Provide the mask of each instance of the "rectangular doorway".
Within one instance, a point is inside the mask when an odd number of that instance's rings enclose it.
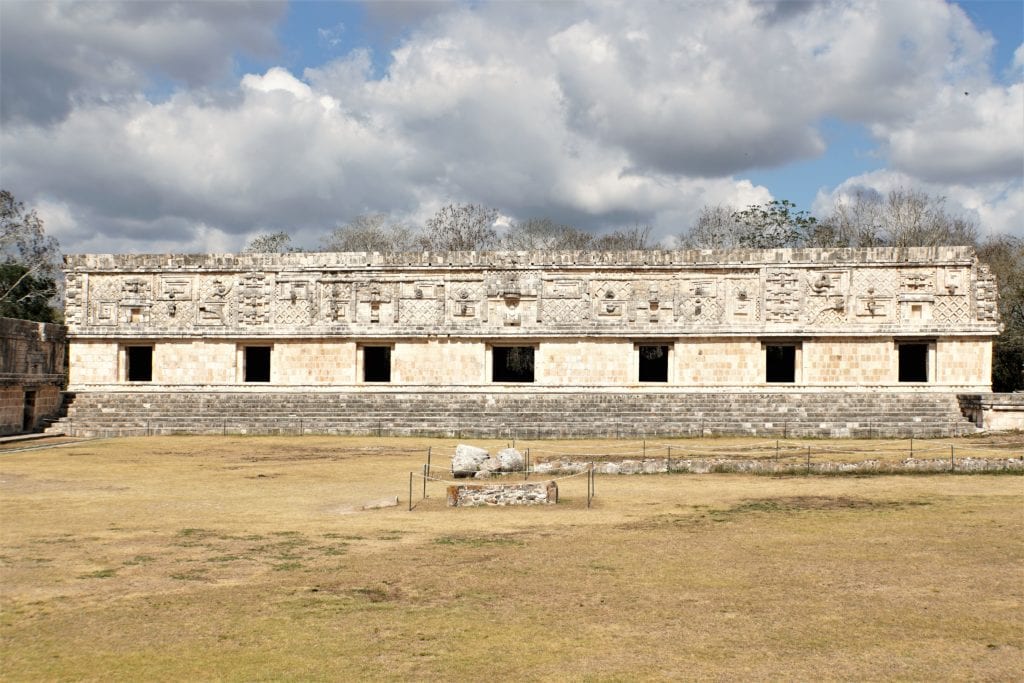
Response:
[[[638,382],[668,382],[669,366],[669,353],[670,347],[666,345],[638,345]]]
[[[244,382],[270,382],[271,370],[271,347],[267,346],[245,346],[244,351]]]

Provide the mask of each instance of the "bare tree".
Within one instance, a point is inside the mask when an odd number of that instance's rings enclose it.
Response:
[[[859,190],[849,199],[839,198],[829,215],[823,219],[809,236],[808,245],[825,247],[912,246],[971,245],[977,244],[978,232],[976,223],[969,219],[949,212],[945,206],[945,198],[934,196],[920,190],[899,188],[884,195],[871,191]]]
[[[631,228],[617,230],[597,238],[592,242],[592,248],[601,251],[625,251],[634,250],[638,251],[649,250],[655,247],[650,241],[651,227],[636,225]]]
[[[295,251],[290,245],[292,237],[286,232],[280,231],[273,233],[263,233],[256,236],[250,240],[244,248],[243,253],[284,253]]]
[[[58,294],[57,277],[57,263],[60,257],[59,247],[55,238],[46,235],[43,223],[34,210],[27,210],[23,203],[16,201],[12,193],[6,190],[0,190],[0,315],[36,320],[47,322],[57,319],[57,314],[50,305],[50,301]]]
[[[473,204],[451,204],[443,207],[431,218],[427,221],[426,231],[421,240],[423,246],[432,251],[466,251],[494,249],[499,242],[494,225],[499,215],[496,209]]]
[[[687,232],[680,236],[680,241],[684,247],[700,249],[730,249],[740,247],[740,238],[745,227],[735,219],[736,210],[732,207],[727,205],[703,206],[697,219]]]
[[[400,253],[414,250],[417,245],[417,237],[414,231],[406,225],[395,222],[389,222],[387,214],[376,213],[358,215],[348,223],[337,228],[329,235],[322,240],[322,247],[325,251],[344,252],[363,252]]]
[[[501,241],[501,248],[514,251],[551,250],[570,250],[577,251],[589,249],[593,241],[593,236],[586,232],[570,225],[559,224],[547,218],[535,218],[514,224],[503,237]]]

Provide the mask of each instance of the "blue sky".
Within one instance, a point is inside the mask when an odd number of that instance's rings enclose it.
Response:
[[[55,3],[7,0],[0,7],[0,183],[39,211],[68,251],[235,251],[256,233],[287,229],[302,246],[314,248],[325,233],[363,213],[379,212],[416,226],[449,201],[496,206],[509,222],[543,215],[596,232],[644,223],[669,245],[709,204],[737,207],[784,197],[821,216],[855,190],[920,189],[947,199],[947,207],[977,220],[985,232],[1024,234],[1024,3],[922,0],[803,3],[753,0],[716,3],[514,2],[243,2]]]

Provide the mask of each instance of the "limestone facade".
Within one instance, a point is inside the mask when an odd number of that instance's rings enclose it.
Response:
[[[967,247],[738,251],[422,253],[418,254],[310,253],[231,255],[84,255],[67,257],[66,319],[70,346],[70,390],[201,390],[240,391],[416,390],[428,387],[473,391],[649,390],[668,391],[870,388],[955,392],[989,390],[992,340],[999,328],[994,278]],[[501,372],[514,354],[533,369],[510,378]]]

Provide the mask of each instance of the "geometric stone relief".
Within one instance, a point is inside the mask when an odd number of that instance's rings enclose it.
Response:
[[[443,300],[431,299],[402,299],[399,311],[399,322],[404,325],[429,326],[440,324],[443,316]]]
[[[911,295],[905,294],[900,296],[899,302],[900,318],[901,321],[923,324],[932,320],[932,308],[934,301],[934,297],[929,295],[925,299],[925,295]]]
[[[362,264],[345,264],[333,271],[326,260],[290,263],[269,261],[249,264],[187,262],[188,271],[176,266],[128,267],[115,274],[107,261],[98,272],[85,268],[67,272],[65,316],[71,328],[95,326],[101,336],[121,324],[140,330],[209,333],[214,328],[275,324],[274,333],[316,334],[316,327],[357,326],[351,333],[365,334],[362,324],[400,325],[411,333],[471,328],[483,323],[496,330],[580,327],[580,334],[596,327],[643,333],[652,329],[683,333],[705,327],[717,333],[732,326],[745,333],[766,322],[773,333],[789,327],[798,332],[880,323],[954,328],[975,322],[994,323],[998,320],[995,280],[984,265],[965,261],[932,265],[923,259],[904,261],[890,260],[787,262],[781,260],[701,267],[688,263],[676,268],[618,267],[602,272],[603,260],[592,271],[575,262],[520,270],[515,266],[465,264],[466,268],[379,269],[363,271]]]
[[[193,278],[189,276],[164,276],[159,279],[158,300],[154,305],[151,315],[154,321],[170,327],[181,327],[191,325],[195,317],[195,308],[192,301],[193,287]]]
[[[857,297],[855,307],[854,313],[859,322],[879,322],[892,319],[894,311],[893,296],[879,296],[874,294],[873,288],[868,287],[868,291],[865,295]]]
[[[321,282],[320,297],[320,320],[328,324],[332,324],[348,322],[350,317],[351,297],[352,284],[341,282]]]
[[[801,278],[791,270],[770,269],[765,278],[765,321],[784,322],[794,322],[798,320],[801,308]]]
[[[589,285],[595,308],[595,319],[600,322],[620,322],[629,315],[633,315],[632,311],[627,311],[629,302],[632,298],[632,284],[626,281],[616,280],[614,281],[591,281]],[[563,307],[559,315],[564,318],[572,307]],[[546,307],[544,319],[548,320]]]
[[[856,296],[867,295],[878,297],[892,296],[896,293],[898,285],[897,274],[893,268],[863,268],[853,270],[852,275],[851,293]]]
[[[234,286],[232,282],[227,276],[201,276],[199,283],[199,304],[195,322],[196,326],[222,326],[231,324],[230,300],[228,296]]]
[[[543,283],[543,298],[548,299],[582,299],[584,291],[584,281],[579,279],[560,279],[558,280],[548,280]]]
[[[122,288],[118,314],[119,321],[128,324],[145,324],[149,322],[152,303],[152,290],[153,280],[152,276],[129,276],[122,280]]]
[[[113,326],[118,324],[118,306],[121,296],[122,284],[119,278],[111,276],[90,279],[90,295],[92,324],[103,326]]]
[[[396,283],[373,282],[355,282],[356,301],[355,321],[363,323],[384,324],[397,322],[399,318],[399,306],[396,294]]]
[[[935,293],[935,269],[911,268],[905,268],[900,270],[900,291],[912,293]]]
[[[957,295],[969,296],[969,292],[966,286],[969,276],[969,271],[962,268],[941,268],[938,272],[938,276],[937,293],[944,294],[952,296]]]
[[[448,292],[452,322],[463,323],[475,320],[480,317],[486,321],[486,306],[484,306],[484,295],[485,291],[483,283],[478,281],[454,281],[449,283]]]
[[[65,280],[65,324],[70,325],[78,325],[83,324],[82,315],[83,309],[86,304],[84,294],[83,280],[84,276],[74,273],[67,273]]]
[[[238,324],[243,325],[250,325],[255,326],[268,323],[270,319],[270,310],[269,297],[270,285],[266,274],[259,272],[251,272],[240,277],[237,294],[238,302]]]
[[[758,279],[754,278],[740,278],[730,277],[725,280],[725,296],[727,320],[732,323],[754,323],[760,319],[760,303]]]
[[[853,313],[855,322],[875,323],[892,321],[895,316],[895,296],[899,283],[898,273],[893,268],[867,268],[853,270],[852,288],[854,298]]]
[[[808,288],[808,294],[805,319],[809,322],[815,322],[826,325],[837,325],[847,322],[847,295],[849,287],[849,272],[844,270],[810,272],[807,276]]]
[[[969,297],[965,295],[963,296],[936,296],[933,309],[933,318],[935,322],[944,325],[966,323],[970,321],[970,306]]]
[[[579,323],[590,318],[591,303],[587,301],[578,299],[543,299],[542,304],[542,313],[541,317],[545,323],[559,325]],[[619,306],[621,311],[622,301],[615,304],[608,304],[614,306]]]
[[[154,303],[150,311],[150,322],[155,325],[172,329],[188,327],[192,326],[195,321],[196,311],[196,303],[191,301],[165,301],[161,300]]]
[[[664,280],[662,281],[634,282],[632,288],[636,295],[630,310],[629,319],[647,323],[656,323],[662,320],[670,322],[673,318],[672,312],[674,307],[674,289],[670,281]]]
[[[440,280],[408,282],[399,285],[399,292],[400,296],[398,322],[403,324],[423,326],[440,324],[443,316],[444,298],[444,282]]]
[[[987,265],[979,264],[975,284],[975,309],[977,321],[998,321],[996,282]]]
[[[313,302],[306,300],[296,300],[295,302],[287,301],[278,301],[275,306],[274,320],[275,324],[282,325],[291,325],[304,326],[309,325],[312,321]]]
[[[677,283],[677,299],[681,304],[675,308],[675,318],[695,323],[714,324],[720,321],[722,308],[719,291],[720,286],[727,286],[723,280],[721,284],[718,279],[706,277],[698,279],[683,279]]]

